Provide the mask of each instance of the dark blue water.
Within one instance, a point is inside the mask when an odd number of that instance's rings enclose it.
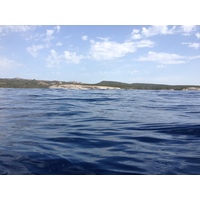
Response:
[[[74,175],[79,174],[153,174],[200,174],[200,91],[161,91],[127,90],[76,90],[54,89],[0,89],[0,174],[62,174],[70,174]]]

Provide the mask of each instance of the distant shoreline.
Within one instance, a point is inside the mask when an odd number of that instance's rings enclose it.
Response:
[[[80,89],[84,90],[89,89],[99,89],[103,90],[114,89],[122,89],[143,90],[196,90],[200,91],[200,86],[194,85],[172,85],[156,84],[138,83],[134,83],[130,84],[126,83],[111,81],[104,81],[94,84],[90,84],[77,82],[73,81],[73,82],[58,81],[54,81],[38,80],[32,79],[12,78],[0,78],[0,88],[49,88],[76,89]]]

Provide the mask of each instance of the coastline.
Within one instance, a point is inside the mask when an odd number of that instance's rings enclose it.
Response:
[[[32,79],[12,78],[0,78],[0,88],[40,88],[61,89],[74,89],[78,90],[79,89],[83,90],[94,89],[106,90],[121,89],[142,90],[181,90],[188,91],[186,90],[196,91],[200,91],[200,86],[194,85],[167,85],[161,84],[141,83],[132,83],[132,84],[113,81],[102,81],[98,83],[94,84],[90,84],[73,81],[68,82],[62,81],[56,81],[38,80]]]
[[[83,85],[67,84],[63,84],[61,85],[53,85],[48,88],[59,89],[78,89],[76,90],[80,89],[82,90],[95,89],[105,90],[112,89],[122,89],[118,87],[102,86],[97,86]]]

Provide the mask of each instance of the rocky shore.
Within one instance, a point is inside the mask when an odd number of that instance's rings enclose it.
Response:
[[[196,90],[200,91],[200,87],[190,87],[183,89],[184,90]]]
[[[55,88],[53,89],[57,88],[70,89],[83,89],[81,90],[94,89],[106,90],[111,89],[122,89],[118,87],[102,86],[96,86],[86,85],[70,84],[64,84],[60,85],[53,85],[48,88]]]

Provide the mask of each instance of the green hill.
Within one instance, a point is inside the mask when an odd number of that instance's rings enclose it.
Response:
[[[98,83],[94,84],[89,84],[77,82],[54,81],[48,81],[31,79],[27,79],[15,78],[11,79],[5,78],[0,78],[0,88],[49,88],[52,86],[72,85],[93,86],[102,86],[115,87],[123,89],[145,90],[200,90],[200,86],[190,85],[170,85],[158,84],[138,83],[134,83],[130,84],[121,82],[111,81],[102,81]]]
[[[6,79],[0,79],[0,88],[49,88],[51,85],[59,83],[59,81],[47,81],[31,79],[23,79],[19,78],[9,79],[4,78]]]
[[[157,84],[141,83],[131,83],[131,84],[119,82],[111,81],[103,81],[101,82],[96,84],[96,85],[105,86],[120,87],[122,89],[130,89],[147,90],[181,90],[193,87],[198,89],[199,87],[200,86],[188,85],[173,85]]]

